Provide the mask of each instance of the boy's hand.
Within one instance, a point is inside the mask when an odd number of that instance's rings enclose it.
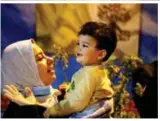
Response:
[[[65,90],[65,92],[68,88],[70,84],[70,82],[63,82],[58,88],[61,92],[61,90]]]
[[[43,115],[45,118],[49,118],[50,117],[50,113],[48,109],[46,109]]]
[[[46,118],[58,116],[57,113],[56,109],[53,107],[49,107],[51,108],[47,108],[43,114],[44,117]]]
[[[50,108],[54,106],[57,102],[57,97],[53,95],[53,96],[48,97],[45,102],[41,103],[39,103],[37,104],[46,108]]]

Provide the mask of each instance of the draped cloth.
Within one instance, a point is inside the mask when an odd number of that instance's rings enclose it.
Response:
[[[19,90],[23,90],[25,86],[42,86],[44,85],[41,81],[37,67],[37,66],[33,52],[32,48],[31,39],[27,39],[29,40],[25,40],[14,43],[6,47],[2,55],[2,69],[1,67],[2,73],[2,89],[4,85],[9,84],[15,85]]]

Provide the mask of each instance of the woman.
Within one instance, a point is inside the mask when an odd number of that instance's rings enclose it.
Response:
[[[55,103],[57,103],[57,97],[55,97],[61,93],[57,90],[51,88],[51,84],[53,83],[56,78],[55,71],[54,73],[53,66],[53,59],[45,55],[41,48],[37,45],[33,39],[29,39],[29,40],[20,41],[12,44],[7,47],[4,51],[2,57],[2,89],[5,86],[4,92],[9,92],[5,89],[11,89],[11,88],[17,91],[18,92],[16,93],[21,95],[18,96],[24,97],[19,93],[18,89],[22,94],[30,95],[29,96],[25,102],[25,106],[26,104],[30,105],[37,104],[44,107],[49,107],[53,105]],[[4,115],[4,117],[18,117],[21,116],[16,114],[20,113],[16,111],[14,115],[13,113],[13,109],[16,109],[15,104],[11,103],[8,108]],[[37,96],[36,99],[34,97],[32,93],[33,90],[35,96]],[[32,92],[30,89],[25,87],[29,87],[32,88]],[[26,114],[20,114],[25,117]],[[34,115],[30,116],[33,117],[37,117]],[[12,85],[13,86],[8,86],[8,85]],[[21,112],[23,112],[22,109]],[[11,95],[6,95],[9,96]]]

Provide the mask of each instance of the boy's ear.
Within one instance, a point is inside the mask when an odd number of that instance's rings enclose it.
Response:
[[[106,57],[107,53],[106,50],[100,50],[98,57],[98,60],[102,60]]]

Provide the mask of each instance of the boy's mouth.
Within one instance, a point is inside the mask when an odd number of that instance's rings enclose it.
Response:
[[[77,56],[82,56],[82,54],[81,53],[77,53]]]

